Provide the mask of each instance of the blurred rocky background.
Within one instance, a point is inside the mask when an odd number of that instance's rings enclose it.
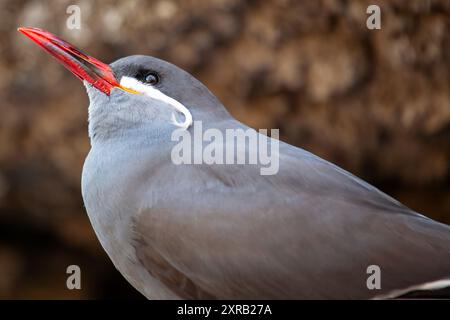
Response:
[[[0,298],[141,298],[115,270],[98,243],[85,213],[80,192],[80,176],[85,155],[89,150],[87,131],[87,99],[84,88],[76,78],[16,30],[19,25],[40,27],[59,35],[106,63],[130,54],[149,54],[168,60],[188,70],[205,83],[224,103],[235,117],[256,128],[280,128],[281,139],[311,151],[362,177],[414,209],[442,222],[450,223],[450,0],[363,1],[225,0],[90,1],[86,0],[44,1],[0,0]],[[66,285],[66,267],[72,264],[80,265],[82,272],[82,290],[67,290]],[[366,9],[372,3],[381,7],[381,30],[368,30]],[[74,4],[81,8],[81,30],[71,30],[66,27],[67,7]]]

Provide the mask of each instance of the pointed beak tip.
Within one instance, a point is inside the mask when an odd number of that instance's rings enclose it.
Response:
[[[32,30],[34,28],[26,27],[19,27],[18,26],[17,31],[22,33],[25,34],[26,34]]]
[[[74,46],[51,33],[41,29],[29,27],[18,27],[17,30],[32,40],[54,57],[79,78],[88,82],[98,89],[107,94],[109,94],[112,88],[120,86],[116,79],[110,66],[90,56],[86,55]]]

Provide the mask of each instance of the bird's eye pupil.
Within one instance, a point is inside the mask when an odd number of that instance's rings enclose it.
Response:
[[[158,83],[159,81],[159,79],[156,73],[149,73],[145,75],[144,80],[146,84],[154,85]]]

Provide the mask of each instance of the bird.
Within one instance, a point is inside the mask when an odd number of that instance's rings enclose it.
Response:
[[[205,163],[176,164],[173,160],[174,132],[191,133],[197,120],[203,127],[225,135],[226,130],[249,129],[246,125],[233,118],[214,94],[192,75],[171,63],[151,56],[133,55],[118,59],[109,65],[83,53],[64,40],[42,29],[24,27],[17,29],[35,42],[83,81],[89,97],[88,118],[88,131],[91,147],[84,164],[81,181],[82,196],[88,216],[99,241],[114,265],[130,284],[148,299],[376,299],[393,298],[420,291],[435,292],[450,287],[450,227],[416,212],[349,172],[301,148],[278,140],[279,167],[276,174],[264,175],[256,165]],[[370,266],[379,272],[379,285],[370,286]],[[238,152],[248,155],[251,151],[245,146],[237,145]],[[228,142],[210,142],[219,150]],[[268,144],[276,139],[267,137]]]

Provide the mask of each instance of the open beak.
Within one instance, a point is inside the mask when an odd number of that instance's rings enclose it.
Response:
[[[57,59],[68,69],[79,78],[86,81],[91,84],[96,88],[109,95],[113,87],[117,87],[122,88],[114,75],[110,66],[90,56],[86,55],[69,43],[46,31],[36,28],[21,27],[17,30],[28,37]]]

